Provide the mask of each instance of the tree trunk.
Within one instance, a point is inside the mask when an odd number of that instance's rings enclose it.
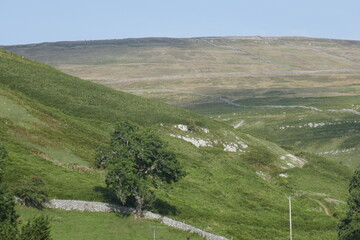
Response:
[[[144,203],[144,198],[140,196],[137,196],[135,197],[136,201],[135,218],[138,219],[140,219],[142,216],[142,211]]]

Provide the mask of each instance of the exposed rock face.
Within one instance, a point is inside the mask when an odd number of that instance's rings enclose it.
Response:
[[[211,147],[213,146],[211,142],[212,141],[202,139],[198,139],[187,136],[176,135],[174,134],[170,134],[170,136],[178,138],[186,141],[191,143],[197,147]]]
[[[179,125],[175,125],[174,128],[176,128],[182,131],[186,131],[184,132],[188,131],[188,127],[187,126],[182,124],[177,124]]]
[[[302,168],[307,161],[306,159],[301,158],[294,156],[296,155],[291,154],[287,154],[285,155],[280,157],[280,159],[284,161],[284,164],[286,164],[286,166],[281,166],[282,169],[287,169],[297,167]]]

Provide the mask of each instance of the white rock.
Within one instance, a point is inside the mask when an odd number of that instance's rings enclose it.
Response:
[[[224,151],[232,152],[236,152],[238,148],[238,145],[236,144],[231,143],[229,144],[223,144],[224,148]]]
[[[279,174],[280,177],[288,178],[288,174]]]
[[[182,124],[177,124],[179,125],[175,125],[174,128],[176,128],[182,131],[186,131],[184,132],[188,131],[188,127],[187,126]]]
[[[336,155],[334,154],[342,153],[346,153],[359,149],[357,148],[349,148],[347,149],[340,149],[328,151],[322,152],[317,153],[319,154],[323,154],[321,155],[329,154]]]
[[[256,174],[264,180],[267,180],[265,181],[270,180],[271,177],[267,174],[261,171],[257,171]]]
[[[209,133],[210,132],[209,129],[205,128],[201,128],[202,131],[206,133]]]
[[[294,168],[296,166],[289,162],[287,163],[286,163],[290,168]]]
[[[240,127],[244,124],[244,120],[241,120],[241,121],[234,125],[235,130],[236,129]]]
[[[307,161],[304,159],[299,158],[292,154],[287,154],[286,157],[290,158],[290,161],[294,164],[295,164],[299,167],[303,167],[303,166]]]
[[[170,136],[178,138],[191,143],[197,147],[212,147],[212,145],[211,141],[201,139],[197,139],[186,136],[177,135],[173,134],[169,134]]]
[[[241,147],[245,149],[246,148],[248,148],[248,145],[243,142],[239,141],[238,142],[238,143]]]

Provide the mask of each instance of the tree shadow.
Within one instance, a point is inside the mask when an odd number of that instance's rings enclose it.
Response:
[[[172,205],[167,202],[160,199],[156,199],[153,204],[151,208],[151,210],[156,212],[160,214],[161,215],[176,215],[179,213],[177,209],[174,205]]]
[[[118,198],[116,196],[114,192],[107,188],[105,187],[97,186],[92,189],[96,192],[98,192],[102,194],[106,203],[110,204],[112,206],[109,206],[116,215],[116,216],[124,218],[125,217],[129,217],[132,213],[133,204],[131,202],[127,202],[125,205],[121,205]]]
[[[117,198],[115,193],[111,190],[105,187],[99,186],[97,186],[93,188],[94,191],[102,194],[104,199],[107,203],[115,204],[119,206],[119,209],[124,208],[134,208],[135,206],[135,198],[133,197],[129,197],[125,205],[121,205],[118,198]],[[172,205],[167,202],[160,199],[156,199],[151,205],[146,208],[147,209],[154,212],[158,213],[161,215],[167,215],[165,216],[173,215],[177,215],[179,212],[176,207]],[[118,216],[123,217],[129,216],[131,214],[130,212],[122,211],[121,212],[115,211],[116,212]]]
[[[116,196],[114,192],[109,189],[105,187],[97,186],[96,185],[93,189],[94,191],[102,194],[104,199],[107,203],[118,204],[119,204],[119,201]]]

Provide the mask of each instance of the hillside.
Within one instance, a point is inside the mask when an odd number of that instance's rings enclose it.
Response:
[[[325,158],[291,149],[285,150],[276,144],[239,131],[228,125],[191,112],[156,101],[138,97],[70,76],[43,64],[0,50],[0,106],[1,138],[9,152],[11,160],[5,170],[5,181],[12,185],[25,176],[32,175],[41,176],[49,184],[51,198],[108,201],[114,201],[112,194],[107,191],[104,185],[104,173],[93,168],[93,160],[97,146],[107,143],[113,126],[117,121],[127,119],[144,126],[153,127],[169,145],[176,154],[188,173],[185,179],[166,191],[158,191],[157,203],[152,210],[227,237],[237,239],[286,239],[288,228],[287,201],[286,196],[295,196],[293,201],[295,234],[297,239],[336,239],[336,229],[337,217],[343,213],[344,205],[340,203],[346,199],[347,184],[351,171],[340,164],[328,162]],[[185,125],[194,124],[196,131],[187,131]],[[69,229],[67,235],[72,236],[76,230]],[[322,206],[335,215],[328,216]],[[97,217],[101,219],[107,217],[98,213]]]
[[[331,160],[352,167],[360,166],[358,158],[360,151],[359,133],[360,53],[360,41],[309,38],[303,37],[229,37],[223,38],[207,37],[186,39],[154,38],[93,41],[64,42],[13,46],[5,46],[11,51],[51,65],[64,72],[117,89],[168,103],[213,117],[232,126],[238,126],[240,132],[245,132],[269,139],[285,147],[320,154]]]

